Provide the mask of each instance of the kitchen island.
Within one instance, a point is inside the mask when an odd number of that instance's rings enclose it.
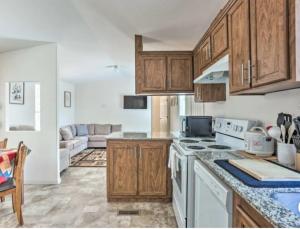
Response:
[[[242,227],[282,227],[287,228],[296,227],[300,227],[300,217],[281,205],[279,202],[275,201],[272,197],[273,193],[285,192],[298,193],[300,192],[300,188],[255,188],[247,186],[233,176],[228,172],[217,165],[214,161],[222,159],[239,159],[244,157],[238,153],[214,152],[208,152],[206,153],[202,153],[197,156],[200,161],[218,177],[234,191],[233,210],[233,227],[241,228]]]
[[[169,149],[174,137],[174,136],[168,133],[129,133],[122,132],[118,133],[114,133],[107,138],[107,197],[108,201],[150,201],[169,202],[172,198],[171,179],[170,170],[168,169]]]

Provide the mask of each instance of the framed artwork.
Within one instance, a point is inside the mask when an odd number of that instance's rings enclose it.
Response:
[[[64,107],[71,107],[71,92],[69,91],[65,91],[64,94]]]
[[[13,104],[24,105],[25,86],[24,82],[10,82],[9,85],[9,104]]]

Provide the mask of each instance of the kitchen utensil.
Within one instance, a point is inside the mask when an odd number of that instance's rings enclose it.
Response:
[[[282,124],[283,126],[285,119],[284,113],[279,113],[278,115],[277,122],[277,126],[280,127],[281,127]]]
[[[281,142],[283,141],[280,139],[281,135],[281,131],[280,127],[274,126],[272,127],[268,130],[268,132],[269,136],[275,139],[276,141]]]
[[[288,139],[287,143],[290,144],[291,144],[291,140],[295,131],[296,130],[295,125],[296,124],[292,123],[288,130]]]
[[[283,167],[267,161],[266,160],[252,159],[230,159],[229,163],[237,167],[255,178],[259,180],[266,181],[295,181],[293,180],[299,181],[300,179],[300,174],[298,173]]]
[[[300,125],[299,116],[298,118],[294,118],[294,120],[293,120],[297,131],[298,133],[296,134],[300,135]]]
[[[278,143],[277,153],[277,157],[279,162],[280,163],[288,165],[293,165],[295,162],[296,152],[296,148],[294,144],[292,144]]]
[[[296,135],[298,136],[293,136],[293,140],[294,144],[299,152],[300,154],[300,135]]]
[[[286,143],[286,130],[284,125],[282,125],[280,126],[281,130],[282,142],[285,143]]]
[[[270,137],[267,133],[264,128],[260,127],[254,127],[249,130],[250,131],[245,132],[245,151],[251,154],[254,154],[258,156],[271,156],[274,152],[274,139]]]

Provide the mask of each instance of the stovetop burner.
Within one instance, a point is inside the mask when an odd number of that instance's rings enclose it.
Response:
[[[231,147],[223,145],[211,145],[209,146],[208,147],[208,148],[213,149],[228,150],[232,149],[231,148]]]
[[[210,143],[214,142],[217,142],[215,140],[211,139],[204,139],[200,141]]]
[[[191,149],[197,150],[201,150],[205,149],[205,147],[199,146],[189,146],[186,148]]]
[[[189,139],[184,139],[179,141],[182,143],[197,143],[200,141]]]

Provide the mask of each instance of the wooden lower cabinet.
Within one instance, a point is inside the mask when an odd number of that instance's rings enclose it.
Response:
[[[205,102],[211,102],[226,101],[226,84],[195,84],[195,94],[194,99],[196,103]]]
[[[171,201],[171,181],[170,172],[168,168],[169,147],[172,141],[167,140],[131,140],[108,140],[107,157],[108,162],[107,171],[107,193],[108,201]]]
[[[252,207],[243,199],[238,195],[239,194],[234,193],[233,206],[233,227],[236,228],[271,228],[274,226],[270,223]]]

